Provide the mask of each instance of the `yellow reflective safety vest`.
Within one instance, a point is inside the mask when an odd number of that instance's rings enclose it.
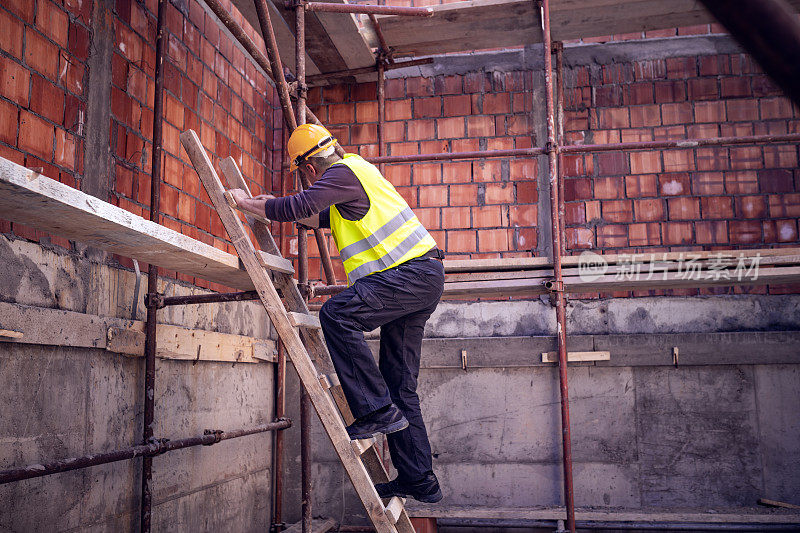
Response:
[[[391,183],[384,178],[376,167],[356,154],[346,154],[343,159],[333,165],[344,165],[351,169],[362,185],[369,199],[370,207],[365,216],[355,221],[343,218],[334,204],[330,208],[330,227],[350,284],[363,277],[388,269],[424,254],[438,245]]]

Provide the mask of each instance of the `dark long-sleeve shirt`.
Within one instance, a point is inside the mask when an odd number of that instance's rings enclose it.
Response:
[[[350,168],[344,165],[333,165],[327,169],[317,181],[307,190],[294,195],[268,200],[265,205],[265,215],[269,220],[280,221],[292,221],[309,217],[320,213],[320,227],[330,227],[329,211],[330,205],[335,205],[342,217],[348,220],[358,220],[364,217],[368,211],[370,206],[369,198],[360,182]]]

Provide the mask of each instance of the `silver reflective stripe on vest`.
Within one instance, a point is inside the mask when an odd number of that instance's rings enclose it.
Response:
[[[406,222],[414,218],[414,214],[410,207],[406,208],[381,227],[377,229],[374,233],[345,247],[340,252],[341,261],[346,261],[358,254],[375,247],[382,241],[393,233],[398,229]]]
[[[395,248],[387,252],[387,254],[375,260],[362,264],[348,273],[348,277],[351,284],[360,278],[375,272],[383,270],[388,268],[398,261],[416,245],[429,235],[424,226],[420,225],[410,234]]]

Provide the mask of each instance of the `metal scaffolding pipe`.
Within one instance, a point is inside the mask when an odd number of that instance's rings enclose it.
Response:
[[[344,70],[310,76],[307,77],[307,83],[313,85],[326,80],[356,76],[376,72],[377,66],[371,66],[369,67],[363,67],[354,69]],[[423,58],[421,59],[411,60],[391,63],[384,66],[385,70],[392,70],[434,63],[434,58]]]
[[[278,92],[284,119],[291,131],[295,129],[297,125],[292,108],[288,88],[281,63],[278,47],[266,0],[255,0],[255,5],[262,34],[266,44],[270,67],[267,72],[271,71],[273,80],[276,85]]]
[[[193,295],[189,295],[166,297],[161,298],[159,307],[179,305],[183,305],[232,302],[258,300],[259,298],[257,291],[242,291],[244,292],[220,293]]]
[[[161,166],[163,146],[163,66],[165,45],[166,9],[167,0],[158,0],[157,27],[154,103],[153,136],[153,148],[151,158],[150,220],[159,224],[160,212],[160,204]],[[155,371],[157,344],[157,307],[154,302],[158,293],[158,267],[150,263],[148,267],[148,301],[145,331],[146,336],[144,354],[145,361],[143,426],[142,443],[149,443],[154,434],[154,423]],[[152,456],[144,456],[142,462],[140,521],[140,532],[148,533],[151,528],[152,490]]]
[[[92,454],[49,462],[30,465],[24,467],[0,471],[0,484],[18,481],[115,462],[141,457],[148,458],[173,450],[200,445],[212,445],[221,441],[253,434],[286,429],[292,425],[291,419],[281,419],[276,421],[251,428],[230,431],[208,430],[201,436],[178,439],[151,439],[149,443],[104,453]]]
[[[378,119],[377,131],[378,143],[378,157],[385,156],[385,64],[380,57],[378,63],[378,79],[377,83]],[[381,163],[379,166],[381,174],[385,174],[385,164]]]
[[[318,12],[347,13],[382,15],[414,16],[427,17],[432,17],[434,13],[433,9],[429,7],[405,7],[376,5],[354,4],[344,4],[320,2],[301,2],[307,11]]]
[[[797,60],[800,55],[800,22],[794,9],[784,0],[745,0],[734,2],[727,0],[702,0],[703,4],[714,16],[778,83],[786,93],[796,104],[800,105],[800,64]]]
[[[543,43],[546,110],[547,118],[547,144],[546,149],[549,159],[549,176],[552,229],[552,247],[555,287],[553,293],[555,297],[557,325],[557,343],[561,408],[561,417],[564,489],[566,513],[566,528],[575,533],[575,516],[572,471],[572,459],[570,425],[567,370],[566,305],[563,288],[561,232],[559,218],[559,213],[563,199],[559,195],[558,147],[555,128],[552,70],[552,51],[551,46],[549,0],[541,0],[541,12]]]
[[[395,63],[391,55],[391,50],[387,43],[377,18],[374,14],[369,14],[368,16],[379,42],[380,47],[379,52],[379,56],[383,56],[378,58],[379,64],[383,63],[382,59],[385,58],[390,63]]]
[[[563,57],[563,42],[553,42],[553,52],[556,58],[556,136],[558,145],[561,146],[564,141],[564,80]],[[559,220],[561,251],[562,255],[566,255],[565,218],[565,188],[563,156],[560,152],[558,155],[559,182],[559,198],[561,199],[558,214]]]
[[[575,525],[582,530],[641,530],[672,531],[796,531],[798,524],[780,524],[766,523],[762,524],[740,523],[710,523],[688,522],[648,521],[590,521],[578,520]],[[437,518],[437,526],[452,527],[465,527],[474,528],[478,527],[505,528],[551,528],[557,525],[558,520],[534,519],[507,519],[463,518]],[[343,528],[339,531],[348,531]]]

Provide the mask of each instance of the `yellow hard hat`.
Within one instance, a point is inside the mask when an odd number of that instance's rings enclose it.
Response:
[[[290,160],[290,170],[295,171],[302,162],[307,158],[335,144],[336,140],[326,128],[320,125],[312,124],[302,124],[297,127],[291,135],[287,143],[287,149]]]

